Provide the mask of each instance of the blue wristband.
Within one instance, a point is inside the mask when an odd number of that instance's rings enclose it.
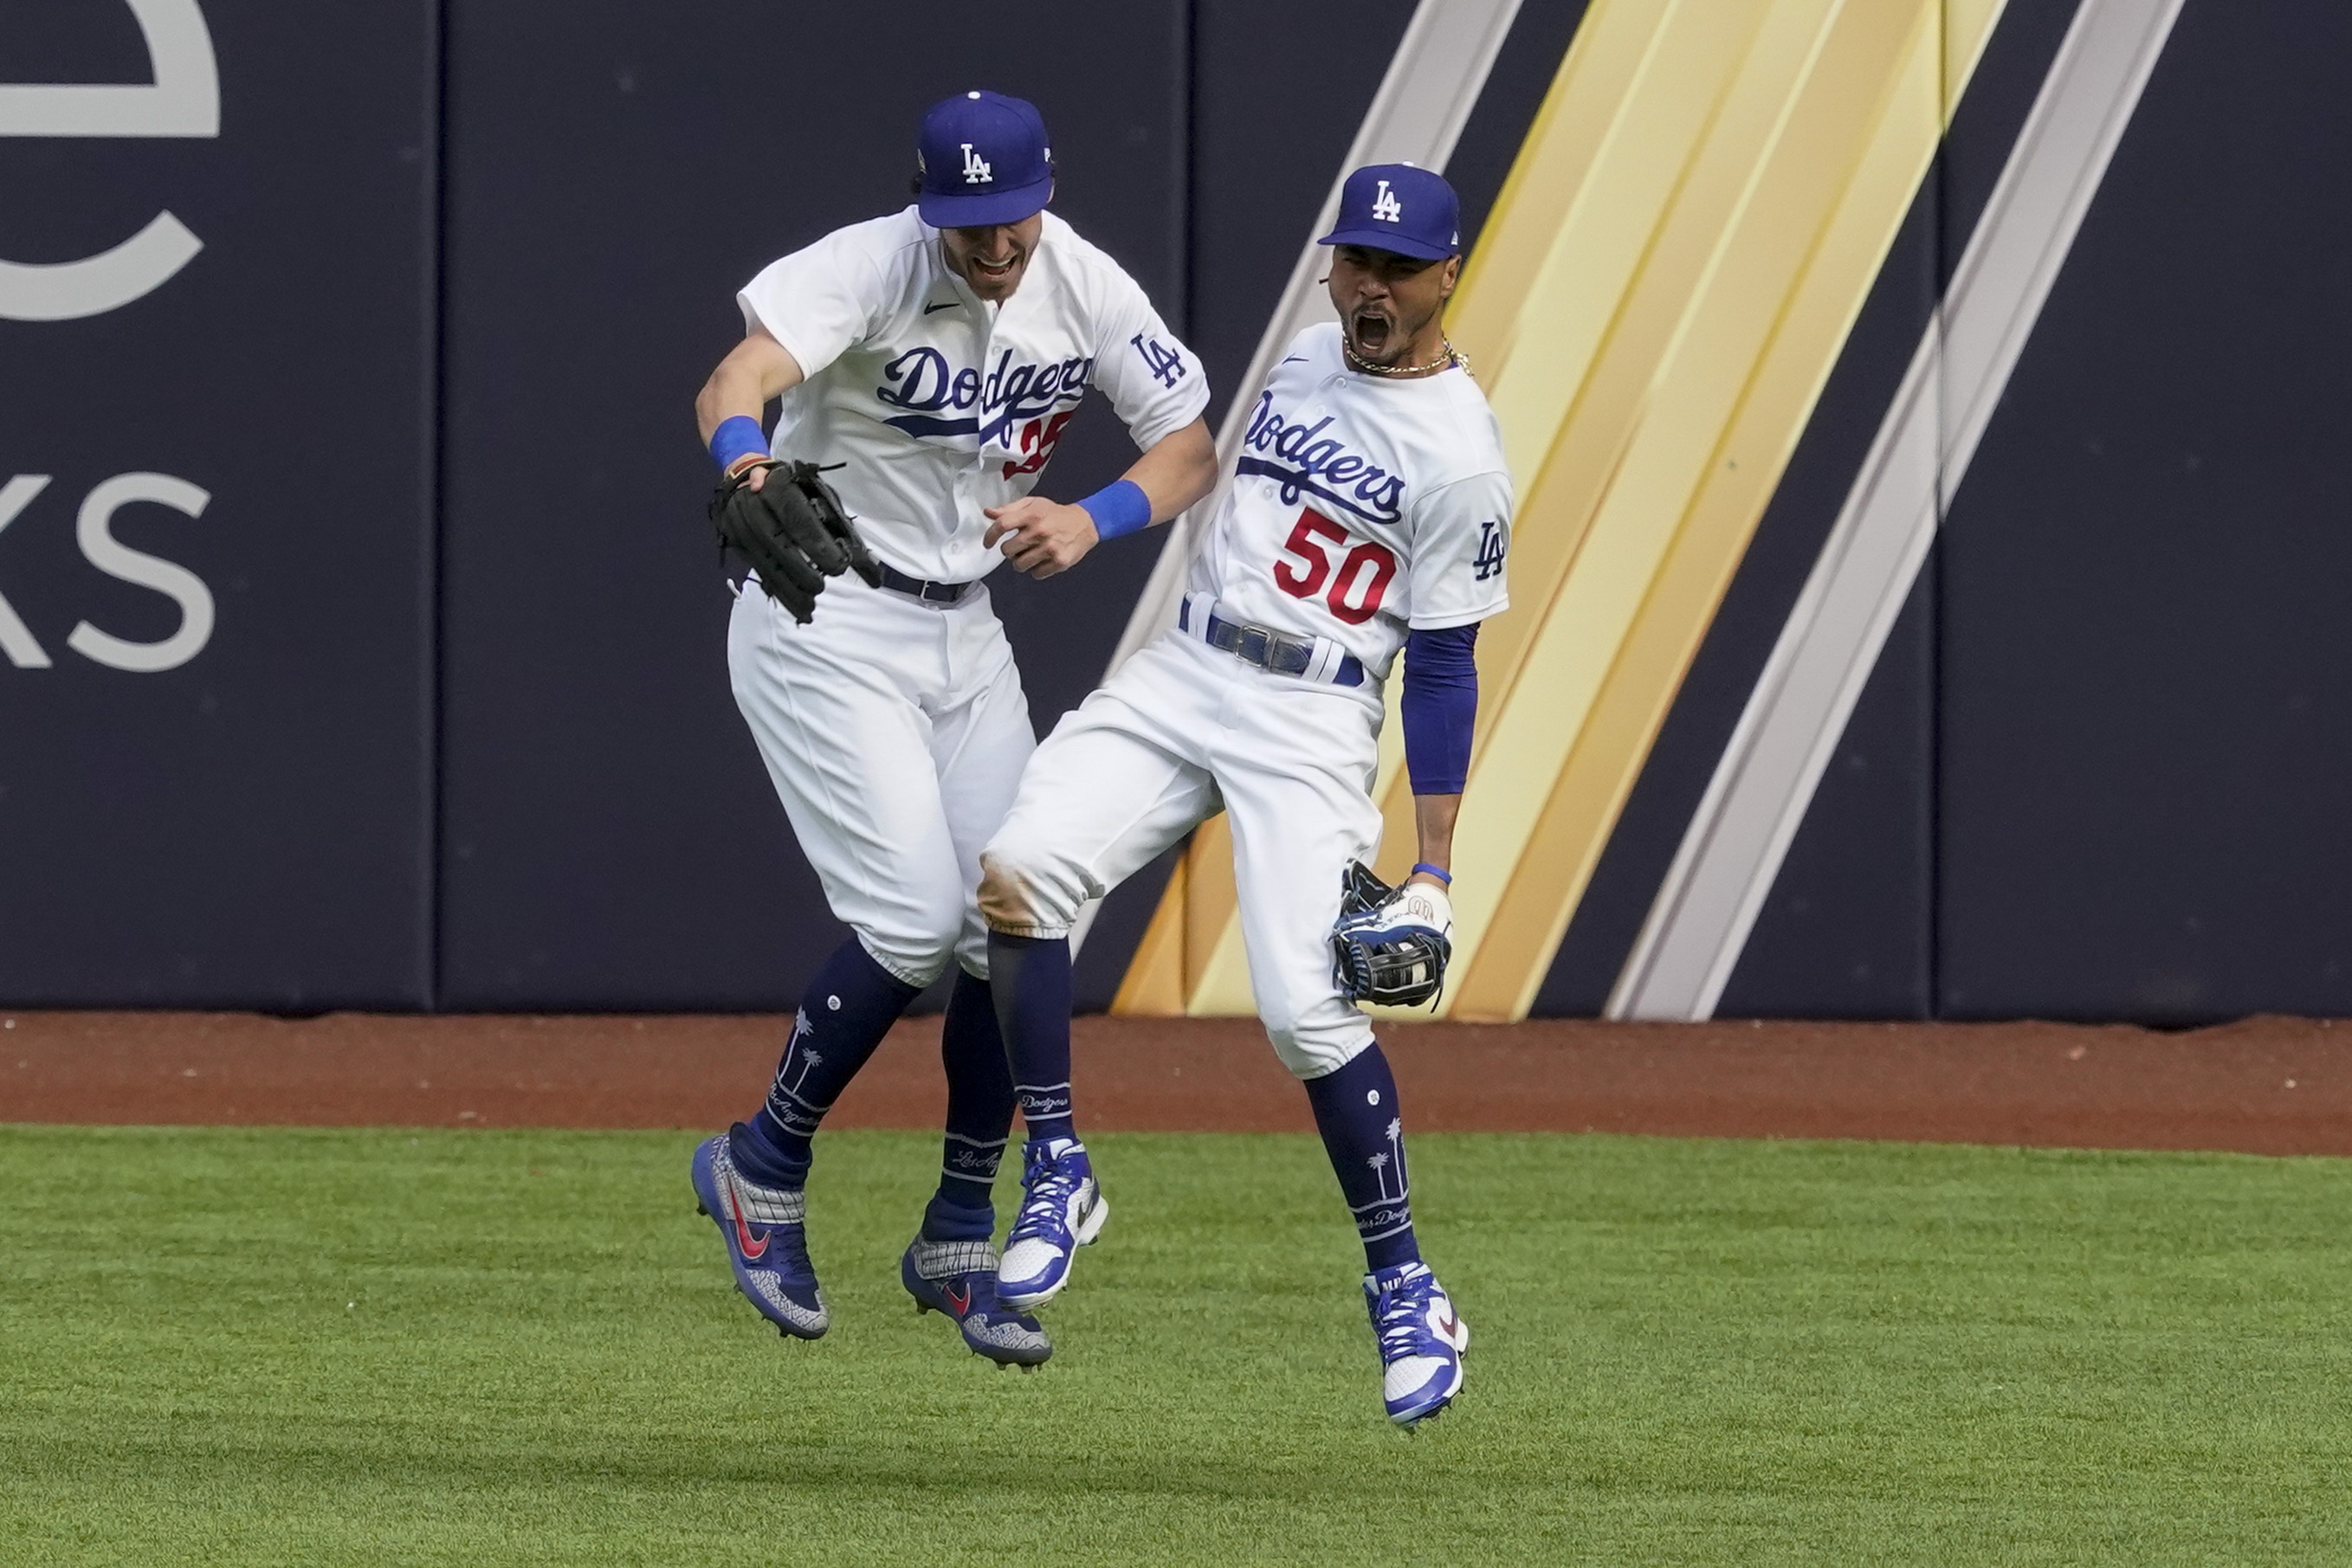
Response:
[[[737,415],[722,420],[710,439],[709,451],[722,472],[745,456],[756,455],[763,457],[770,455],[770,444],[758,421],[748,416]]]
[[[1148,495],[1136,483],[1123,478],[1076,503],[1092,517],[1099,538],[1106,540],[1140,530],[1150,525],[1152,507]]]
[[[1451,879],[1450,873],[1444,870],[1425,862],[1416,862],[1412,868],[1412,873],[1418,874],[1427,874],[1435,877],[1444,884],[1450,888]]]

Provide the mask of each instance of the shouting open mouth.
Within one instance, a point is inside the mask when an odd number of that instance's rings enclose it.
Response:
[[[1347,326],[1350,345],[1360,356],[1376,362],[1385,362],[1391,353],[1396,340],[1395,323],[1390,312],[1381,304],[1366,303],[1357,307],[1349,317]]]

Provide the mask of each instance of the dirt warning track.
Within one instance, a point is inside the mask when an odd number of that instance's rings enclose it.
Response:
[[[1433,1024],[1384,1030],[1411,1124],[1417,1130],[1597,1131],[1693,1135],[1827,1137],[2352,1155],[2352,1024],[2260,1017],[2195,1032],[2154,1032],[2124,1026],[1746,1022],[1650,1026],[1559,1020],[1501,1026]],[[788,1024],[777,1017],[415,1017],[340,1015],[294,1021],[246,1014],[20,1012],[0,1018],[0,1122],[719,1128],[758,1104]],[[1307,1104],[1251,1020],[1088,1019],[1077,1019],[1075,1087],[1087,1125],[1107,1130],[1311,1130]],[[828,1125],[936,1128],[944,1103],[934,1017],[902,1022],[836,1106]]]

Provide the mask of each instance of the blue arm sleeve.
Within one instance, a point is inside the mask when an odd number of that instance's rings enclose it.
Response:
[[[1478,626],[1475,623],[1444,630],[1410,632],[1404,647],[1405,665],[1400,712],[1411,783],[1415,795],[1459,794],[1465,783],[1477,703],[1477,679],[1474,653]]]

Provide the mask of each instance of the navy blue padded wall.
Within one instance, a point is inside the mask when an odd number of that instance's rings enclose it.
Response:
[[[2262,1009],[2342,1015],[2352,1004],[2352,841],[2343,832],[2343,783],[2352,762],[2352,628],[2342,585],[2352,579],[2352,479],[2340,457],[2352,397],[2343,347],[2352,333],[2341,261],[2352,238],[2352,109],[2340,86],[2352,52],[2352,14],[2315,1],[2261,7],[2186,6],[1953,508],[1945,533],[1939,915],[1942,1012],[1956,1017],[2035,1015],[2190,1020]]]
[[[1235,395],[1255,395],[1238,386],[1303,246],[1315,235],[1315,221],[1414,8],[1413,0],[1375,0],[1348,8],[1344,40],[1336,37],[1331,16],[1312,6],[1271,6],[1246,0],[1199,0],[1193,24],[1195,57],[1190,247],[1192,341],[1202,357],[1213,388],[1213,423]]]
[[[203,7],[218,80],[218,135],[0,138],[0,256],[18,264],[70,264],[113,249],[168,212],[202,249],[117,308],[56,319],[0,319],[0,589],[23,627],[0,670],[0,999],[25,1005],[247,1007],[287,1010],[425,1006],[429,997],[430,618],[427,481],[435,6],[421,0],[264,8],[215,2]],[[11,0],[0,12],[0,76],[11,82],[143,84],[158,71],[123,5]],[[152,562],[121,559],[80,529],[120,497],[110,535]],[[105,304],[97,295],[43,305],[8,292],[0,318]],[[162,61],[168,74],[205,73],[199,49]]]
[[[1933,569],[1916,582],[1866,684],[1717,1006],[1717,1017],[1905,1019],[1927,1017],[1932,1005],[1935,637]]]

